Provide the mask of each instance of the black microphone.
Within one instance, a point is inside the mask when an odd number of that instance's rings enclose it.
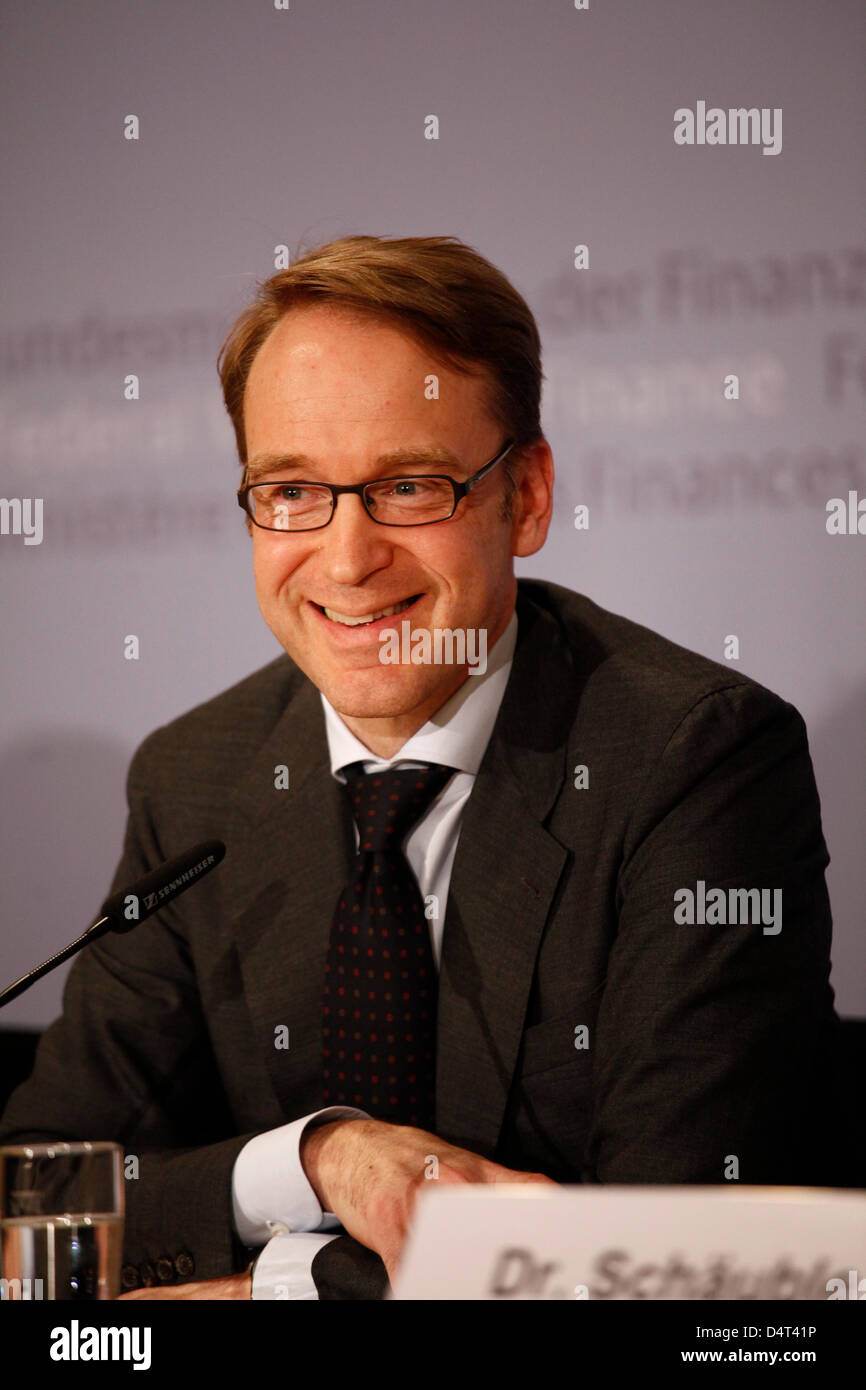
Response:
[[[129,887],[109,897],[102,905],[100,920],[107,923],[99,934],[109,930],[122,933],[127,932],[158,910],[172,901],[222,860],[226,852],[224,842],[213,840],[198,845],[160,866]]]
[[[54,955],[0,992],[0,1007],[14,999],[51,970],[88,944],[109,932],[125,933],[179,896],[220,863],[226,853],[224,842],[212,840],[197,845],[184,853],[166,862],[131,885],[106,899],[98,917],[84,933]]]

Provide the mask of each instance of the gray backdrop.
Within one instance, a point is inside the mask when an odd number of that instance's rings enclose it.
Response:
[[[0,346],[2,494],[44,498],[43,543],[0,535],[3,675],[0,984],[12,979],[83,929],[100,904],[121,848],[127,761],[143,735],[279,654],[255,604],[248,537],[234,499],[238,470],[214,366],[218,345],[281,244],[310,246],[342,234],[458,234],[506,271],[536,312],[545,348],[545,423],[559,471],[558,515],[545,550],[519,570],[554,579],[719,661],[727,634],[740,637],[739,668],[793,701],[807,720],[829,849],[838,1009],[866,1015],[863,883],[866,766],[863,536],[826,533],[827,499],[865,491],[866,253],[863,234],[864,6],[854,0],[595,1],[578,11],[571,0],[294,0],[281,11],[269,0],[49,0],[6,12],[2,61],[4,310]],[[697,105],[783,109],[781,152],[765,156],[760,145],[676,145],[673,112]],[[59,1007],[62,969],[3,1012],[2,1025],[45,1026]],[[123,400],[126,374],[140,375],[141,400]],[[739,375],[740,400],[723,400],[722,379]],[[140,637],[141,660],[124,660],[126,635]],[[587,244],[590,269],[574,269],[574,246]],[[590,529],[574,529],[576,505],[589,505]],[[123,138],[127,115],[139,116],[140,139]],[[424,139],[427,116],[439,117],[439,140]],[[182,500],[194,502],[195,523],[180,524]]]

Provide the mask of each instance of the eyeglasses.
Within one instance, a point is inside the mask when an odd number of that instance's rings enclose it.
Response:
[[[377,523],[389,526],[414,526],[434,524],[452,518],[461,499],[472,491],[495,466],[503,461],[514,445],[514,440],[508,439],[499,454],[462,483],[446,475],[412,475],[392,477],[354,485],[337,485],[300,480],[263,482],[254,484],[242,483],[237,492],[238,503],[255,525],[263,529],[295,532],[324,528],[332,520],[340,494],[354,494],[360,497],[369,516]]]

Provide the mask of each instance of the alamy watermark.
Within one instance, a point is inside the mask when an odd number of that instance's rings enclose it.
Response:
[[[674,891],[674,921],[679,925],[762,925],[764,935],[778,935],[782,928],[782,889],[732,888],[726,891],[720,888],[707,889],[705,881],[698,879],[695,889],[681,888]]]
[[[0,497],[0,535],[23,535],[25,545],[40,545],[43,539],[43,498],[12,498]]]
[[[52,1329],[49,1356],[53,1361],[121,1361],[132,1362],[134,1371],[147,1370],[151,1367],[152,1328],[145,1326],[82,1326],[73,1318],[69,1327],[59,1326]]]
[[[483,675],[487,668],[487,629],[419,629],[412,632],[410,620],[403,620],[399,634],[396,629],[386,629],[379,634],[380,648],[379,659],[382,664],[445,664],[469,667],[469,675]]]
[[[44,1297],[43,1278],[11,1278],[1,1277],[0,1282],[0,1301],[27,1301],[42,1300]]]
[[[698,100],[694,111],[690,108],[678,108],[674,113],[674,141],[679,145],[733,145],[762,144],[762,155],[776,155],[782,151],[782,108],[708,108],[705,100]]]

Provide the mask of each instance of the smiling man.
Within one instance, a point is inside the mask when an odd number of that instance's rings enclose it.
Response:
[[[545,540],[552,507],[552,459],[543,439],[528,442],[519,505],[503,517],[503,471],[490,470],[459,503],[458,517],[450,484],[437,490],[443,521],[426,521],[430,504],[410,510],[396,483],[381,484],[369,510],[359,494],[342,495],[338,504],[297,483],[357,485],[383,479],[453,476],[460,484],[503,454],[503,426],[486,406],[487,380],[432,361],[430,349],[401,329],[335,305],[297,307],[274,327],[254,359],[245,390],[244,415],[254,522],[268,506],[274,528],[252,527],[256,590],[261,611],[275,637],[367,748],[388,758],[461,686],[467,667],[382,662],[382,637],[400,619],[421,630],[484,631],[489,651],[503,633],[515,608],[516,588],[512,556],[533,554]],[[378,521],[390,498],[389,521]],[[436,394],[430,397],[430,374],[436,378]]]
[[[0,1140],[113,1137],[139,1158],[139,1181],[128,1184],[124,1279],[130,1297],[380,1297],[398,1264],[415,1202],[435,1167],[438,1182],[833,1183],[830,1119],[836,1020],[829,981],[830,911],[823,874],[828,861],[803,720],[789,704],[750,680],[552,583],[515,579],[513,561],[542,547],[552,515],[553,462],[540,425],[541,364],[538,331],[527,304],[499,271],[457,239],[348,237],[308,253],[264,284],[223,345],[219,369],[243,471],[238,497],[248,519],[259,608],[284,653],[261,671],[151,735],[134,756],[128,780],[129,822],[114,891],[193,842],[219,836],[229,851],[220,869],[137,931],[90,945],[71,970],[62,1016],[42,1039],[33,1076],[10,1099]],[[777,931],[749,919],[683,921],[676,905],[698,886],[781,903]],[[450,644],[451,659],[383,661],[384,638],[404,624],[410,636],[485,634],[486,666],[471,679],[467,642]]]

